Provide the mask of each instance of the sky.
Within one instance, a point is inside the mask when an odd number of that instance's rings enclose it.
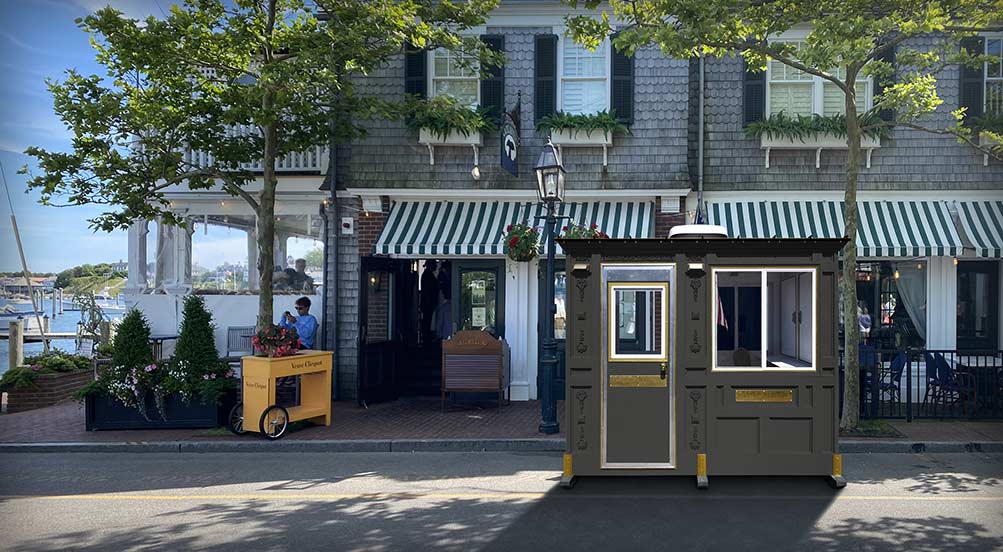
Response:
[[[150,15],[161,17],[174,2],[170,0],[0,0],[0,21],[4,22],[0,35],[0,47],[6,54],[0,63],[0,163],[9,193],[29,268],[33,272],[55,272],[84,263],[113,262],[127,259],[127,237],[125,231],[93,232],[86,221],[101,213],[105,206],[50,207],[38,204],[39,194],[26,192],[27,176],[16,173],[24,165],[37,174],[31,158],[22,153],[32,144],[51,151],[68,151],[71,135],[52,110],[52,99],[45,85],[45,78],[61,79],[65,69],[74,68],[86,75],[105,73],[94,59],[95,52],[89,43],[89,36],[79,29],[74,20],[109,4],[133,18],[144,18]],[[193,248],[194,262],[212,268],[223,262],[246,262],[246,239],[243,234],[214,227],[208,234],[199,236]],[[0,272],[20,271],[21,267],[10,219],[11,209],[4,194],[0,194]],[[289,254],[299,256],[315,244],[299,244],[290,239]]]

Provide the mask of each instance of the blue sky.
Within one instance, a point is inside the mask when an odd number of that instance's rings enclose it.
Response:
[[[93,233],[85,221],[101,211],[96,207],[55,208],[38,205],[38,194],[26,194],[25,176],[16,174],[17,169],[32,161],[21,152],[29,145],[37,145],[47,149],[64,150],[69,147],[69,133],[52,111],[52,102],[44,81],[46,77],[59,78],[66,68],[75,68],[86,74],[104,74],[96,63],[86,34],[78,29],[73,20],[109,3],[129,16],[138,18],[162,13],[154,0],[1,0],[0,5],[0,21],[4,22],[0,35],[0,46],[6,54],[0,65],[0,156],[30,269],[35,272],[56,271],[79,264],[116,261],[128,257],[125,232]],[[0,196],[0,271],[20,270],[20,266],[10,220],[10,208],[5,197]],[[165,11],[171,4],[171,0],[158,0]]]

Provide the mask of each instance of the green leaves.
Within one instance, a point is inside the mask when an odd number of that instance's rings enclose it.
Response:
[[[628,127],[618,120],[615,113],[605,110],[592,114],[568,114],[561,111],[542,118],[538,123],[537,128],[542,131],[551,131],[559,129],[565,129],[581,131],[589,133],[600,129],[607,137],[612,133],[629,132]]]
[[[481,109],[473,109],[460,103],[452,97],[446,96],[436,96],[427,100],[411,98],[402,106],[402,111],[405,117],[408,128],[414,131],[426,129],[436,136],[443,139],[453,131],[468,137],[471,133],[494,130],[495,125],[490,117]]]
[[[787,140],[804,142],[806,138],[827,135],[843,138],[847,137],[847,127],[845,115],[822,116],[818,115],[789,117],[785,113],[781,112],[760,121],[750,123],[745,129],[746,136],[757,138],[765,134],[769,138],[782,138]],[[881,138],[888,137],[890,133],[889,127],[883,124],[879,117],[875,114],[859,120],[860,125],[863,130],[863,135],[870,138]]]

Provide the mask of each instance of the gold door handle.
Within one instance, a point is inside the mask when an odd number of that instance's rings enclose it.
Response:
[[[667,376],[667,364],[666,362],[662,362],[661,364],[660,362],[660,378],[664,380]]]

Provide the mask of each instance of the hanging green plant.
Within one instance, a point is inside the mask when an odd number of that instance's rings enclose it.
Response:
[[[613,133],[630,133],[629,128],[617,118],[614,112],[604,110],[593,114],[568,114],[561,111],[544,117],[538,122],[537,129],[541,131],[552,132],[556,130],[569,130],[590,133],[601,130],[606,137]]]
[[[437,96],[426,100],[414,98],[409,99],[404,108],[407,127],[413,131],[424,129],[440,139],[445,139],[451,133],[457,133],[465,137],[477,132],[486,132],[495,129],[495,124],[483,109],[474,109],[460,103],[455,99],[449,96]]]
[[[818,136],[827,135],[843,138],[847,137],[846,119],[844,115],[840,114],[829,116],[823,116],[816,114],[810,116],[798,115],[792,118],[782,111],[762,120],[751,123],[745,128],[745,135],[751,138],[758,138],[765,134],[770,139],[783,139],[803,142],[807,139]],[[873,114],[859,120],[860,127],[869,127],[863,133],[864,137],[875,139],[886,138],[890,136],[890,128],[884,125],[877,114]]]
[[[507,226],[504,235],[506,252],[509,258],[515,261],[525,262],[533,259],[538,255],[539,243],[539,233],[537,229],[523,222],[523,223],[512,224]]]

